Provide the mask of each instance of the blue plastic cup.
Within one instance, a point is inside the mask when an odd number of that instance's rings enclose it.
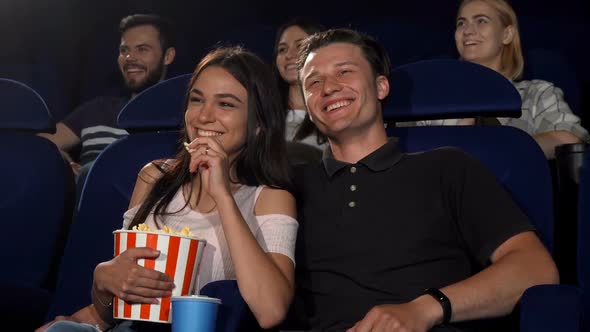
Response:
[[[215,332],[218,307],[221,303],[220,299],[199,295],[192,295],[188,296],[173,296],[171,300],[172,306],[172,332]]]

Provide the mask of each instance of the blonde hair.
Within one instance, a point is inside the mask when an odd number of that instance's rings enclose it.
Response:
[[[509,44],[504,46],[501,56],[501,67],[505,75],[512,80],[517,80],[522,76],[524,65],[524,61],[520,36],[517,17],[515,12],[511,5],[506,0],[463,0],[459,6],[458,13],[469,3],[476,1],[480,1],[489,5],[497,11],[501,23],[504,28],[512,25],[514,31],[512,40]]]

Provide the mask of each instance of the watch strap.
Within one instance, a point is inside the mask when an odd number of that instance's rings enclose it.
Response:
[[[429,288],[424,291],[424,293],[429,295],[436,299],[442,307],[443,311],[443,319],[441,323],[446,324],[450,322],[452,313],[452,308],[451,303],[447,296],[443,292],[436,288]]]

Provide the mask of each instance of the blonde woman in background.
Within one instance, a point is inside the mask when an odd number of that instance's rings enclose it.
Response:
[[[524,66],[524,61],[516,13],[506,0],[463,0],[460,5],[456,19],[455,41],[457,50],[461,59],[482,65],[496,71],[512,81],[522,98],[522,116],[518,118],[497,118],[501,124],[516,127],[530,134],[537,141],[548,160],[555,157],[555,147],[564,144],[590,142],[590,137],[585,129],[581,125],[581,121],[571,110],[564,98],[562,90],[551,83],[543,80],[521,80]],[[447,119],[445,120],[435,120],[419,121],[417,125],[450,125],[473,124],[474,119]]]

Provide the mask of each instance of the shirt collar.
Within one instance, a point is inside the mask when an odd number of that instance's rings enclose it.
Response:
[[[361,164],[367,167],[374,172],[382,171],[391,167],[401,160],[403,154],[399,147],[399,139],[394,137],[388,139],[388,142],[376,150],[359,161],[358,164]],[[329,146],[323,151],[322,161],[327,174],[331,177],[340,170],[351,164],[341,161],[335,159]]]

